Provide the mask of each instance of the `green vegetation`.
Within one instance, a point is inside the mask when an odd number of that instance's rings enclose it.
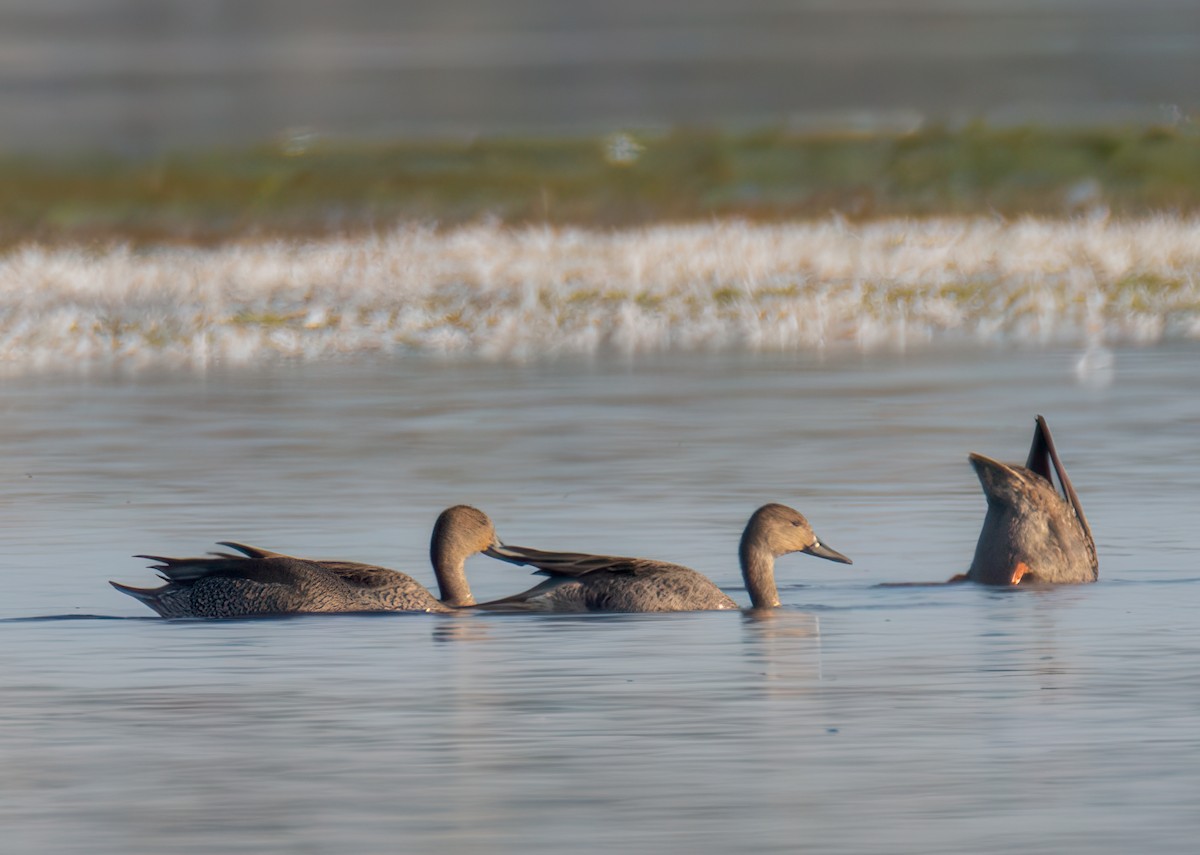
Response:
[[[608,227],[726,217],[763,221],[842,215],[852,221],[879,217],[983,214],[1067,216],[1102,205],[1117,214],[1200,211],[1200,136],[1172,128],[1065,129],[968,127],[952,131],[935,127],[904,135],[800,135],[780,130],[737,135],[683,130],[661,135],[622,134],[609,139],[485,140],[470,142],[410,142],[385,145],[317,144],[301,151],[286,147],[176,154],[146,161],[100,156],[65,158],[0,155],[0,247],[32,240],[54,243],[122,240],[141,245],[168,242],[196,243],[379,230],[410,220],[449,225],[490,218],[513,224],[538,223]]]

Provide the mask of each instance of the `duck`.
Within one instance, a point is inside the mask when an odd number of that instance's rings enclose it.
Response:
[[[1098,580],[1098,558],[1094,539],[1077,494],[1060,459],[1045,417],[1037,414],[1032,445],[1025,466],[1003,463],[981,454],[971,453],[968,458],[978,477],[987,501],[987,511],[970,568],[965,575],[955,577],[950,581],[972,581],[986,585],[1003,586],[1038,584],[1082,584]],[[1061,495],[1052,483],[1055,475],[1062,490]]]
[[[219,543],[239,554],[220,552],[197,558],[174,558],[146,555],[134,556],[157,562],[153,567],[167,584],[154,588],[140,588],[109,582],[119,591],[137,599],[165,618],[232,618],[287,614],[380,611],[450,612],[476,606],[465,575],[465,559],[499,543],[493,523],[485,513],[469,505],[457,505],[444,510],[436,520],[431,538],[430,555],[440,594],[438,598],[409,575],[382,567],[349,561],[304,559],[230,541]]]
[[[739,605],[707,577],[688,567],[656,559],[548,551],[500,543],[484,549],[484,554],[513,564],[531,566],[549,579],[525,592],[493,603],[522,603],[552,611],[623,612],[655,612],[738,609]],[[820,541],[803,515],[786,505],[771,503],[756,509],[745,527],[739,546],[740,567],[754,609],[778,608],[780,602],[774,578],[775,558],[797,551],[849,565],[853,561]]]

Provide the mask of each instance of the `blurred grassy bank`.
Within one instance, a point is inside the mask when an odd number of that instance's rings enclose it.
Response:
[[[616,134],[605,138],[344,144],[298,137],[255,149],[185,153],[144,161],[108,156],[61,158],[0,155],[0,248],[35,240],[51,244],[101,241],[211,243],[249,238],[292,237],[384,229],[406,219],[450,225],[489,217],[511,224],[544,223],[609,227],[732,216],[761,221],[841,215],[854,221],[881,217],[979,214],[1067,216],[1103,209],[1117,215],[1200,212],[1200,134],[1175,128],[1055,129],[970,126],[960,130],[934,128],[898,135],[802,135],[781,131],[734,134],[683,130],[658,135]]]

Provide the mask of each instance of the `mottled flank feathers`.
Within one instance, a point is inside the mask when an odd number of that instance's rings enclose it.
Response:
[[[112,583],[114,587],[137,598],[164,617],[223,618],[302,613],[373,611],[451,611],[411,577],[385,568],[339,562],[315,562],[271,553],[264,557],[214,557],[178,559],[140,555],[160,563],[154,565],[168,584],[156,589],[139,589]]]

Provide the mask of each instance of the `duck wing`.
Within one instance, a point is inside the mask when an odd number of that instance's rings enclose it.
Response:
[[[361,588],[381,588],[395,585],[399,581],[398,577],[410,578],[405,574],[380,566],[348,561],[300,558],[236,542],[220,542],[220,545],[228,547],[251,559],[288,559],[318,566],[331,573],[349,585]],[[213,553],[219,557],[239,558],[225,553]]]
[[[264,557],[246,557],[217,554],[200,557],[182,558],[148,555],[133,556],[157,562],[151,566],[165,582],[183,585],[194,584],[203,578],[218,577],[241,579],[262,584],[290,585],[311,578],[312,574],[320,570],[319,564],[274,553],[269,553]]]

